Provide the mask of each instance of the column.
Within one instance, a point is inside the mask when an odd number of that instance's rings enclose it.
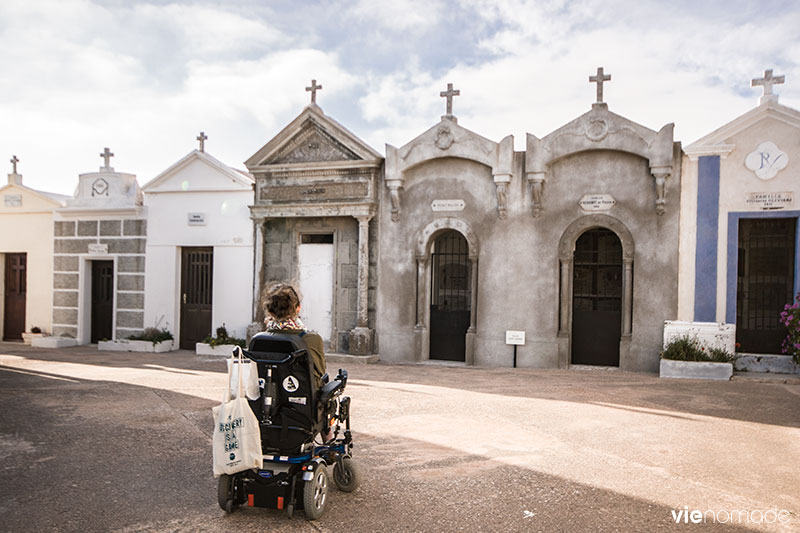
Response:
[[[470,257],[471,269],[471,295],[470,318],[470,325],[468,333],[476,333],[477,304],[478,284],[478,256]]]
[[[359,240],[357,296],[357,326],[349,333],[350,347],[350,355],[369,355],[372,350],[372,331],[369,327],[368,306],[369,268],[369,222],[373,216],[358,216],[359,230]]]
[[[632,329],[632,266],[633,261],[632,258],[623,258],[623,290],[622,313],[622,335],[627,336],[631,335]]]
[[[570,325],[569,321],[571,301],[570,295],[571,291],[569,289],[571,285],[570,274],[571,259],[562,259],[560,262],[561,281],[560,286],[561,295],[560,300],[560,317],[559,334],[566,334],[570,329]]]
[[[425,325],[424,321],[425,315],[425,306],[427,298],[427,282],[426,270],[428,259],[427,255],[422,257],[417,257],[417,304],[416,329],[424,329]]]
[[[264,231],[265,219],[262,218],[254,220],[254,250],[253,291],[252,314],[252,320],[255,321],[257,316],[260,303],[261,287],[264,263]]]

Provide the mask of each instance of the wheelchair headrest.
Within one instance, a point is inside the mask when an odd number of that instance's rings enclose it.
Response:
[[[297,356],[306,351],[307,347],[305,343],[298,335],[278,333],[272,333],[262,332],[252,337],[249,345],[248,356],[256,360],[277,362],[284,361],[293,356]]]

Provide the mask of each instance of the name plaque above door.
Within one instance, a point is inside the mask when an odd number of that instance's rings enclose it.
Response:
[[[587,195],[584,195],[579,202],[581,209],[588,212],[607,211],[611,209],[616,203],[615,199],[610,194],[591,194]]]
[[[746,203],[749,208],[764,210],[780,210],[792,205],[793,201],[793,192],[756,192],[747,194]]]
[[[103,255],[108,254],[108,244],[89,243],[88,246],[88,254]]]
[[[434,200],[431,205],[432,211],[463,211],[465,207],[465,201],[461,199],[442,199],[438,200]]]

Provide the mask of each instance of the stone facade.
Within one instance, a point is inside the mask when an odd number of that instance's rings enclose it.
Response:
[[[290,124],[245,163],[256,179],[255,204],[250,208],[256,231],[256,274],[258,282],[254,296],[254,330],[264,320],[264,310],[259,303],[265,288],[273,281],[289,281],[303,289],[305,283],[309,293],[304,296],[307,301],[318,300],[331,309],[308,310],[325,315],[304,317],[311,329],[317,329],[326,341],[326,350],[361,355],[373,353],[377,346],[374,334],[377,275],[377,225],[375,221],[377,189],[383,161],[380,155],[327,115],[313,102]],[[318,266],[307,266],[303,251],[316,244],[330,247],[331,258],[326,256]],[[330,276],[331,287],[316,286],[307,276],[310,268],[320,268],[323,277]]]
[[[95,261],[106,261],[112,264],[110,304],[111,327],[101,336],[108,339],[122,339],[141,334],[144,327],[144,258],[147,233],[147,224],[141,205],[141,194],[134,175],[115,172],[107,163],[97,172],[80,175],[76,196],[66,201],[66,206],[55,212],[53,250],[53,296],[52,301],[53,335],[73,337],[82,345],[92,340],[93,322],[92,266]]]
[[[483,366],[512,366],[513,348],[505,344],[506,330],[526,331],[526,344],[517,348],[517,365],[533,367],[566,367],[583,361],[576,349],[593,334],[575,332],[577,302],[590,302],[603,318],[602,302],[612,302],[611,325],[594,333],[607,335],[616,359],[606,364],[632,370],[657,371],[664,320],[674,318],[677,308],[676,295],[681,146],[673,142],[671,123],[656,132],[609,112],[606,104],[597,101],[587,113],[541,139],[528,134],[526,152],[514,152],[512,136],[495,143],[462,127],[449,112],[440,122],[401,148],[388,147],[378,220],[380,239],[377,329],[381,339],[381,358],[392,362],[443,358],[432,348],[448,326],[434,323],[447,305],[433,305],[437,294],[450,292],[450,300],[460,299],[468,318],[460,332],[463,348],[457,360]],[[446,234],[464,242],[460,296],[449,289],[455,270],[432,265],[443,252],[434,248]],[[613,265],[575,263],[576,247],[584,234],[609,241],[615,256]],[[613,283],[611,293],[581,294],[573,288],[586,272],[596,276],[595,283]]]

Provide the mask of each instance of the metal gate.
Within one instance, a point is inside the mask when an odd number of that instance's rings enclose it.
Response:
[[[212,330],[212,290],[213,268],[213,248],[205,248],[183,247],[182,252],[182,268],[180,334],[180,345],[182,349],[194,350],[196,342],[200,341],[210,334]]]
[[[113,288],[114,272],[113,261],[104,260],[102,261],[92,261],[91,326],[90,342],[95,343],[101,340],[111,340],[113,336]]]
[[[25,327],[26,303],[26,253],[21,253],[5,254],[5,285],[3,331],[3,340],[10,341],[21,340]]]
[[[470,322],[471,291],[470,286],[470,263],[468,255],[468,243],[460,233],[454,230],[448,230],[436,239],[433,246],[431,257],[430,359],[465,361],[466,335]]]
[[[783,340],[787,334],[786,329],[779,321],[779,316],[785,304],[792,302],[793,298],[796,218],[768,218],[764,219],[741,219],[739,225],[736,338],[742,352],[779,354]]]
[[[622,283],[622,245],[616,234],[612,231],[600,228],[587,231],[580,236],[576,243],[574,255],[573,288],[573,311],[571,360],[572,364],[619,366],[619,347],[621,335]]]

